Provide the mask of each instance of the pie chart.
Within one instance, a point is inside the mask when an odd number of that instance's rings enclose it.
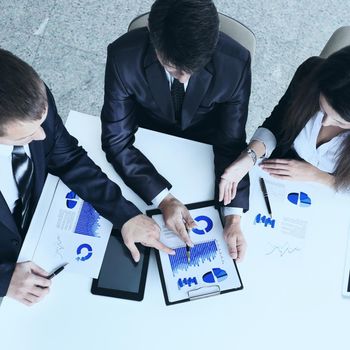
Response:
[[[77,203],[79,198],[76,194],[75,192],[71,191],[66,195],[67,202],[66,200],[66,204],[67,208],[72,209],[76,206]]]
[[[221,282],[227,278],[228,276],[225,270],[218,268],[213,268],[212,271],[210,271],[204,274],[203,277],[202,276],[204,282],[208,283]]]
[[[209,217],[205,216],[197,216],[197,217],[193,219],[197,222],[197,227],[192,229],[193,232],[199,235],[203,235],[211,231],[213,227],[213,222]]]
[[[305,193],[304,192],[296,193],[293,192],[288,194],[288,199],[291,203],[300,207],[309,207],[311,204],[311,198]]]

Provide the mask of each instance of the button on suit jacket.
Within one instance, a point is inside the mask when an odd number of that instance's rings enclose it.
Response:
[[[139,126],[213,145],[216,177],[216,198],[220,177],[227,166],[236,159],[246,146],[246,138],[245,129],[251,83],[250,60],[249,52],[236,42],[224,34],[220,32],[218,44],[210,62],[202,69],[191,76],[183,102],[181,123],[176,124],[169,85],[164,69],[158,61],[146,28],[140,28],[127,33],[109,45],[105,77],[105,92],[104,105],[101,113],[102,125],[102,145],[108,160],[124,180],[146,203],[150,204],[153,198],[162,190],[171,187],[170,183],[160,175],[148,159],[134,145],[134,135]],[[247,175],[239,184],[237,194],[230,206],[248,209],[249,189],[249,179]]]
[[[48,104],[48,115],[42,126],[46,134],[45,140],[39,141],[33,141],[29,144],[34,167],[34,186],[30,206],[32,215],[38,202],[48,172],[61,178],[64,183],[79,195],[83,199],[91,203],[98,212],[113,223],[119,230],[125,222],[141,212],[134,205],[123,198],[119,187],[111,181],[107,177],[93,162],[87,155],[83,148],[78,146],[77,140],[68,133],[57,112],[53,97],[47,88]],[[6,295],[22,243],[22,239],[11,213],[0,191],[0,296]]]

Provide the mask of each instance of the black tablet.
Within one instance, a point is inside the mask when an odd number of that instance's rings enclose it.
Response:
[[[144,296],[145,285],[148,266],[150,249],[139,244],[137,246],[141,255],[140,261],[137,263],[134,262],[130,253],[126,246],[125,246],[120,232],[116,230],[113,230],[108,243],[103,261],[98,279],[93,279],[91,294],[100,295],[132,300],[141,301]]]

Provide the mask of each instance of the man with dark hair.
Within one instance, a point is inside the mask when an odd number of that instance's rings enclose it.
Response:
[[[135,242],[141,242],[173,254],[173,251],[158,242],[160,230],[156,223],[140,213],[137,208],[123,197],[118,186],[109,180],[99,167],[94,164],[77,142],[66,130],[57,112],[53,96],[32,67],[7,51],[0,49],[0,172],[1,176],[0,187],[0,296],[6,295],[28,305],[38,302],[48,293],[50,284],[47,272],[32,262],[16,263],[19,252],[44,185],[47,174],[50,173],[57,176],[83,199],[91,203],[102,215],[113,223],[115,227],[121,230],[124,241],[132,253],[135,260],[139,257]]]
[[[186,207],[169,192],[171,185],[155,168],[141,152],[133,146],[135,132],[139,126],[206,143],[212,144],[215,157],[215,172],[216,176],[215,195],[217,199],[219,194],[218,185],[224,169],[246,149],[245,127],[251,86],[250,53],[239,44],[219,31],[219,20],[217,10],[211,0],[156,0],[152,6],[147,27],[134,30],[124,35],[109,45],[105,78],[105,92],[104,105],[101,113],[102,125],[102,145],[108,159],[126,183],[147,203],[157,205],[162,211],[165,223],[172,230],[188,245],[193,245],[186,231],[196,225]],[[243,211],[248,209],[249,191],[249,179],[246,175],[239,184],[236,197],[230,202],[225,199],[221,205],[225,221],[224,233],[232,258],[239,260],[243,258],[246,245],[240,226],[240,218]]]

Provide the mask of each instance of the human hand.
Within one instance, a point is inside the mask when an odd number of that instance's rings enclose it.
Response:
[[[263,161],[260,165],[263,170],[269,173],[272,177],[284,180],[305,181],[309,181],[318,182],[322,178],[325,173],[320,170],[316,167],[305,161],[282,159],[270,159]]]
[[[191,216],[188,210],[182,203],[169,193],[163,200],[160,204],[159,207],[162,211],[165,224],[169,229],[178,234],[178,235],[188,246],[192,247],[194,246],[188,234],[188,230],[196,227],[196,223]]]
[[[234,215],[225,216],[224,238],[228,246],[230,256],[238,262],[242,261],[245,255],[247,244],[243,235],[240,225],[240,216]]]
[[[31,261],[27,261],[29,262],[17,263],[13,274],[10,283],[7,293],[7,296],[12,298],[26,305],[30,306],[42,300],[49,292],[49,288],[52,282],[47,278],[49,274],[44,270]]]
[[[244,154],[234,162],[228,167],[225,170],[221,177],[219,185],[219,202],[224,201],[224,205],[229,204],[236,195],[237,187],[242,178],[245,176],[254,165],[252,159],[248,155]]]
[[[129,250],[135,262],[138,262],[140,259],[140,255],[139,251],[134,243],[141,243],[142,245],[155,248],[164,252],[167,254],[173,255],[176,253],[172,250],[159,241],[160,235],[160,229],[156,222],[152,219],[146,216],[147,215],[140,214],[128,220],[123,226],[121,230],[122,237],[124,242],[126,246]]]

